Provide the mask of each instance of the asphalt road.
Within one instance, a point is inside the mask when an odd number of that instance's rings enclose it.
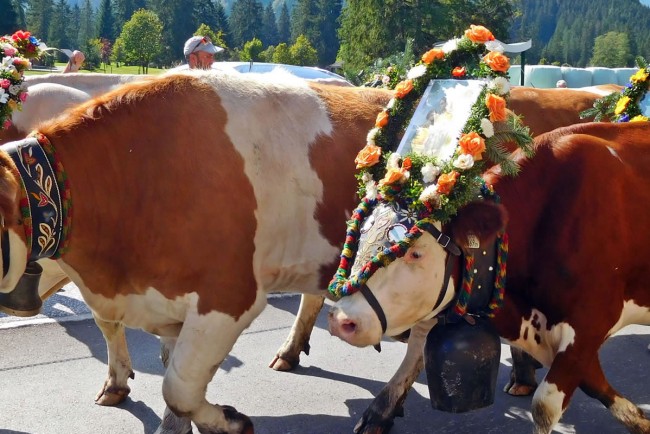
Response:
[[[103,382],[107,371],[103,338],[71,285],[49,299],[44,314],[34,322],[0,316],[0,434],[152,433],[159,423],[165,406],[160,393],[163,375],[157,338],[140,331],[128,331],[127,336],[136,376],[130,383],[132,393],[125,403],[113,408],[94,405],[93,398]],[[299,297],[272,298],[266,310],[241,337],[208,388],[208,400],[231,405],[251,417],[258,434],[329,433],[350,433],[364,410],[397,368],[405,350],[405,344],[384,341],[382,353],[351,347],[327,333],[325,312],[321,313],[311,340],[311,355],[302,357],[301,367],[291,374],[272,371],[267,365],[286,336],[298,307]],[[531,432],[530,398],[511,397],[499,391],[491,407],[463,414],[449,414],[433,410],[429,403],[426,377],[422,373],[405,403],[405,417],[397,419],[391,434],[441,433],[466,434],[494,433],[515,434]],[[650,415],[650,382],[648,371],[650,364],[650,327],[636,326],[627,328],[608,342],[601,351],[604,368],[612,384]],[[578,391],[555,433],[621,433],[626,432],[601,404]],[[508,346],[502,346],[502,358],[498,387],[505,385],[510,365]]]

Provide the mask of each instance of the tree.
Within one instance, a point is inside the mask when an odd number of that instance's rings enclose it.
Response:
[[[214,45],[224,48],[224,50],[228,50],[228,47],[226,43],[223,38],[223,33],[220,31],[215,33],[208,25],[202,23],[194,33],[193,35],[198,36],[205,36],[209,37],[212,41]]]
[[[240,60],[245,61],[261,61],[261,54],[263,50],[263,45],[261,41],[257,38],[253,38],[252,40],[245,43],[240,53]]]
[[[99,68],[101,61],[101,48],[102,44],[100,38],[94,38],[96,39],[91,39],[86,42],[83,47],[83,51],[85,55],[85,58],[83,68],[91,71]]]
[[[113,41],[115,38],[115,19],[113,13],[111,0],[101,0],[98,16],[97,29],[97,34],[100,38],[104,38]]]
[[[305,35],[299,35],[294,44],[290,48],[290,52],[293,63],[297,65],[310,66],[316,65],[318,61],[318,54],[316,50],[309,42],[309,41]]]
[[[72,48],[71,39],[67,33],[72,29],[67,25],[71,20],[71,11],[65,0],[58,0],[53,9],[51,21],[47,38],[48,44],[53,47],[62,48]]]
[[[12,34],[19,29],[18,22],[18,15],[16,12],[14,5],[11,0],[0,0],[0,10],[4,11],[0,15],[0,35]]]
[[[85,0],[80,10],[79,28],[78,32],[77,41],[77,46],[82,47],[86,44],[88,40],[95,39],[96,36],[94,23],[95,21],[94,12],[90,0]]]
[[[119,34],[123,26],[132,16],[135,11],[140,9],[144,9],[146,6],[145,0],[114,0],[115,10],[114,9],[115,23],[115,28]]]
[[[277,24],[279,39],[280,42],[291,43],[291,26],[290,17],[288,9],[286,2],[283,2],[280,14],[277,21]]]
[[[48,37],[53,5],[53,0],[29,0],[26,16],[27,26],[32,35],[40,39],[44,39]]]
[[[593,66],[609,67],[609,68],[629,66],[632,59],[629,38],[627,33],[617,32],[612,31],[600,36],[596,37],[594,43],[593,56],[589,63]]]
[[[318,64],[322,66],[326,66],[335,62],[340,46],[337,33],[339,26],[339,19],[342,9],[342,0],[318,0],[318,8],[319,12],[316,21],[318,27],[320,37],[315,41],[311,41],[318,53],[319,59]]]
[[[264,45],[273,46],[279,43],[279,35],[277,26],[276,17],[274,12],[272,3],[269,3],[264,10],[262,21],[262,32],[261,39]]]
[[[126,56],[124,50],[124,45],[122,40],[119,36],[113,45],[113,48],[111,54],[111,61],[115,63],[119,69],[121,63],[124,63]]]
[[[194,12],[195,8],[195,0],[149,0],[152,9],[163,24],[165,31],[163,35],[163,50],[161,59],[164,64],[171,64],[176,61],[183,59],[183,44],[193,33],[200,23],[195,20]]]
[[[273,53],[272,62],[276,63],[285,64],[294,64],[291,54],[290,47],[286,43],[282,42],[283,43],[278,44]]]
[[[120,35],[123,45],[124,53],[127,60],[135,63],[141,67],[144,74],[148,73],[148,65],[162,52],[162,33],[163,25],[161,21],[155,13],[148,10],[142,9],[135,12],[130,20],[126,22]]]
[[[14,6],[14,10],[17,16],[17,25],[18,29],[26,29],[27,25],[25,12],[27,5],[27,0],[12,0],[13,6]]]
[[[260,36],[262,26],[263,8],[261,3],[256,0],[235,0],[229,19],[229,27],[231,30],[234,47],[242,47],[247,41],[251,41]]]

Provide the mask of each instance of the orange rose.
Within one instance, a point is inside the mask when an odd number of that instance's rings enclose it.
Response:
[[[466,74],[466,68],[464,67],[455,67],[452,71],[452,76],[455,77],[459,78],[465,76]]]
[[[410,158],[411,157],[405,157],[402,163],[402,169],[405,171],[409,171],[412,167],[412,162]]]
[[[422,61],[426,64],[431,64],[434,60],[443,59],[445,54],[444,53],[442,49],[437,48],[433,48],[425,53],[422,57]]]
[[[495,122],[506,121],[506,101],[503,97],[489,93],[486,96],[486,105],[490,112],[489,117],[490,121]]]
[[[484,140],[478,133],[474,132],[470,132],[470,133],[462,135],[459,141],[459,146],[463,154],[470,154],[476,162],[482,159],[482,154],[486,149]]]
[[[482,44],[486,42],[496,40],[490,30],[483,26],[479,25],[470,25],[470,29],[465,30],[465,36],[473,42],[476,43]]]
[[[438,193],[443,194],[449,194],[453,188],[457,180],[459,173],[454,171],[448,173],[444,173],[439,176],[437,183],[437,189]]]
[[[483,57],[483,62],[487,64],[492,70],[500,72],[507,72],[510,66],[509,58],[501,53],[497,52],[491,52]]]
[[[401,82],[395,87],[395,97],[399,99],[401,99],[408,95],[413,88],[413,81],[409,79]]]
[[[380,186],[387,185],[391,185],[400,182],[404,179],[404,173],[401,169],[393,168],[387,171],[384,177],[379,183]]]
[[[381,128],[387,125],[389,120],[389,115],[387,111],[383,110],[377,116],[375,125],[376,127]]]
[[[375,145],[368,144],[358,153],[355,159],[356,167],[358,169],[372,166],[378,163],[381,155],[381,148]]]

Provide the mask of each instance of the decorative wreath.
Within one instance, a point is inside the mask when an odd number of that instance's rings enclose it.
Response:
[[[339,267],[327,290],[336,297],[349,295],[359,290],[376,270],[401,257],[422,233],[424,228],[437,222],[446,223],[465,205],[479,196],[495,196],[482,179],[486,159],[500,165],[504,174],[515,175],[520,168],[510,157],[506,144],[515,143],[528,157],[533,155],[532,140],[527,127],[523,126],[517,116],[505,109],[510,87],[507,74],[510,64],[502,45],[486,27],[473,25],[462,36],[426,52],[418,63],[410,69],[406,78],[395,87],[394,97],[377,116],[375,127],[368,133],[366,145],[356,157],[359,185],[358,194],[362,201],[349,222]],[[455,150],[450,160],[442,161],[436,157],[411,152],[402,156],[395,152],[399,139],[414,111],[415,106],[432,79],[481,79],[487,81],[472,108],[470,116],[461,133]],[[376,203],[397,201],[419,220],[404,238],[377,255],[354,276],[348,277],[358,247],[360,224],[376,204]],[[501,279],[505,281],[505,271]]]
[[[39,57],[47,47],[28,32],[18,31],[11,35],[0,36],[0,56],[2,60],[0,64],[0,130],[11,127],[11,116],[14,110],[22,110],[22,103],[27,99],[27,89],[24,83],[24,71],[31,68],[30,59]]]

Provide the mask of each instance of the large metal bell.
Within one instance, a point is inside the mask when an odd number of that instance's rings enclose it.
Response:
[[[432,406],[436,409],[448,412],[459,413],[490,406],[494,401],[501,346],[499,336],[489,322],[485,319],[472,317],[474,325],[463,319],[458,322],[435,326],[428,334],[424,352],[425,367]]]
[[[14,290],[8,293],[0,293],[0,310],[10,315],[23,317],[34,316],[40,313],[42,305],[42,301],[39,295],[38,288],[40,279],[43,269],[37,262],[29,262],[24,274],[20,279]]]

